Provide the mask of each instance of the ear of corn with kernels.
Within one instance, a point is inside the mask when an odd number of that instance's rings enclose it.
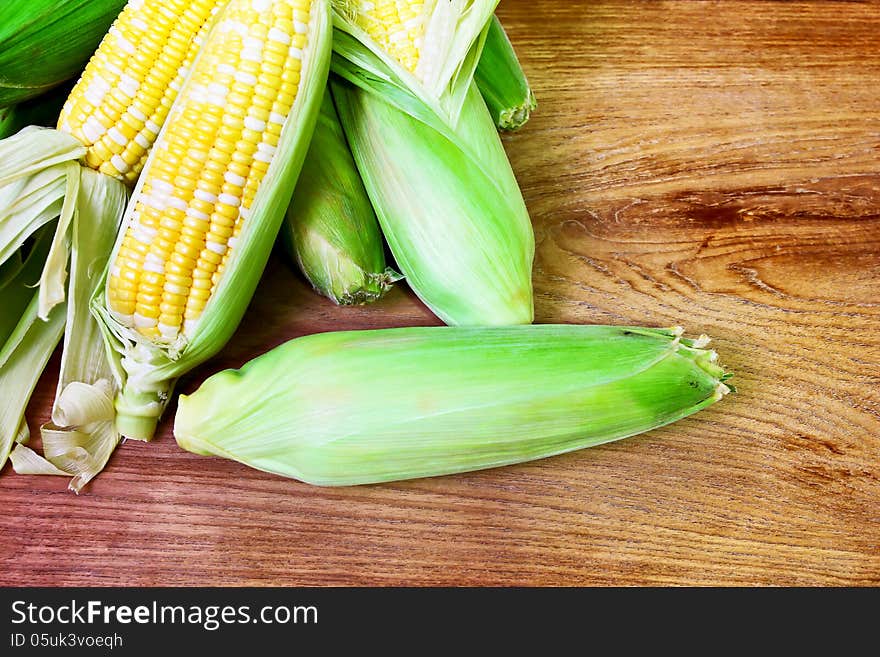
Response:
[[[325,94],[319,119],[294,196],[281,229],[281,240],[288,256],[299,268],[316,291],[340,305],[358,305],[376,301],[386,293],[399,275],[386,267],[383,238],[373,209],[341,128],[329,87]]]
[[[621,439],[673,422],[715,403],[730,390],[723,382],[728,376],[704,347],[708,339],[683,340],[680,329],[669,330],[599,326],[519,326],[471,329],[438,327],[319,334],[296,339],[248,363],[241,370],[222,372],[211,377],[192,395],[180,397],[174,430],[178,445],[197,454],[223,456],[259,469],[319,485],[365,484],[470,471],[527,461]]]
[[[333,63],[336,69],[356,76],[358,67],[368,72],[382,70],[382,76],[417,97],[450,122],[455,122],[471,83],[483,46],[489,21],[497,4],[497,0],[334,0],[336,35],[334,49],[342,59]]]
[[[61,216],[41,283],[40,317],[46,318],[54,305],[62,301],[70,223],[79,186],[80,163],[104,173],[94,184],[121,188],[105,192],[105,198],[117,198],[135,179],[219,6],[226,0],[196,0],[190,3],[179,0],[130,0],[114,22],[65,102],[56,130],[28,128],[0,142],[0,158],[4,162],[0,176],[0,221],[17,227],[22,234],[34,231],[48,217]],[[39,189],[39,195],[32,194],[23,210],[22,190],[26,189]],[[7,244],[0,235],[0,250]],[[106,211],[116,211],[111,203]]]
[[[129,185],[133,183],[219,7],[226,0],[131,0],[117,17],[67,99],[55,131],[30,126],[0,142],[0,263],[42,226],[56,219],[53,238],[38,283],[35,314],[44,322],[34,323],[25,345],[50,345],[55,323],[65,324],[65,311],[56,307],[70,297],[66,305],[68,341],[65,346],[60,379],[63,383],[86,369],[103,380],[112,375],[111,363],[103,359],[103,338],[88,313],[96,272],[108,258],[125,205]],[[43,437],[48,457],[83,482],[100,469],[116,442],[115,428],[94,432],[98,424],[84,419],[85,434],[76,427],[65,427],[58,442]],[[72,411],[112,394],[112,389],[88,377],[78,385],[59,390],[52,417],[75,417]],[[87,261],[88,274],[67,278],[68,261],[77,268],[77,250]],[[109,244],[102,252],[87,249],[109,239]],[[46,17],[45,25],[65,15],[62,9],[53,17]],[[25,406],[29,394],[24,396],[9,394]],[[25,391],[26,376],[16,391]],[[66,1],[67,9],[83,3]],[[76,457],[66,460],[65,449]],[[89,459],[81,458],[84,450],[90,454]],[[34,367],[43,361],[34,357]],[[99,426],[108,427],[104,417]],[[95,1],[94,10],[103,4]]]
[[[131,0],[112,26],[72,91],[59,117],[58,129],[75,137],[87,147],[85,161],[88,166],[133,185],[202,44],[212,23],[212,18],[227,0]]]
[[[154,147],[132,197],[94,309],[105,323],[110,341],[120,358],[117,372],[124,385],[116,404],[120,432],[129,438],[150,439],[176,379],[220,350],[235,330],[253,294],[290,200],[313,132],[327,80],[332,31],[328,0],[231,0],[222,11]]]
[[[50,89],[79,74],[85,64],[124,5],[126,0],[4,0],[0,5],[0,107],[10,106],[41,95]]]
[[[290,259],[295,262],[316,291],[341,305],[368,303],[380,298],[397,276],[392,270],[385,270],[384,246],[374,212],[350,154],[332,99],[328,93],[297,191],[282,229],[282,243]],[[498,18],[493,17],[476,72],[475,80],[497,126],[500,130],[515,130],[525,125],[536,106],[536,101],[510,42]],[[419,60],[421,32],[429,5],[423,2],[384,2],[365,6],[359,22],[367,32],[373,31],[379,44],[408,69],[414,71]],[[403,20],[396,32],[388,32],[379,17],[396,13]]]
[[[364,4],[348,3],[338,9],[333,69],[344,82],[333,82],[334,95],[346,136],[387,241],[402,273],[418,296],[448,325],[500,325],[528,323],[533,319],[531,268],[535,248],[531,223],[522,195],[492,120],[472,78],[496,3],[440,2],[430,4],[418,50],[407,49],[411,57],[418,54],[415,66],[396,49],[389,53],[382,45],[389,31],[398,35],[406,22],[398,13],[365,13]]]

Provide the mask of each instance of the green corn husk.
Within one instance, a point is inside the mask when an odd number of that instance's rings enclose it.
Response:
[[[92,310],[97,316],[105,338],[115,378],[121,390],[115,401],[116,426],[122,437],[140,440],[151,440],[178,378],[218,353],[233,335],[249,304],[267,262],[295,188],[314,129],[327,83],[333,34],[329,0],[312,0],[308,44],[304,52],[299,93],[283,127],[276,152],[254,200],[252,215],[245,223],[222,277],[192,332],[169,345],[151,341],[115,319],[107,301],[106,284],[110,266],[106,269],[92,302]],[[192,75],[184,84],[147,161],[144,172],[148,170],[175,116],[194,83]],[[142,174],[124,216],[118,238],[109,259],[113,263],[126,233],[146,176]]]
[[[44,95],[17,105],[0,109],[0,141],[18,132],[26,126],[54,126],[69,91],[69,86],[65,85]]]
[[[410,287],[439,318],[449,325],[505,325],[531,323],[533,316],[531,269],[534,253],[534,239],[528,212],[494,125],[475,86],[471,90],[455,132],[438,128],[416,119],[378,96],[345,83],[332,83],[338,106],[362,178],[375,208],[387,242]]]
[[[0,431],[0,468],[4,464],[14,443],[26,441],[28,435],[24,412],[36,384],[63,333],[66,311],[64,299],[69,227],[74,215],[74,204],[64,198],[69,194],[75,194],[79,187],[79,166],[68,159],[78,148],[62,136],[42,142],[47,166],[34,176],[29,169],[20,170],[7,153],[12,153],[39,128],[30,127],[0,143],[0,280],[0,298],[4,301],[0,319]]]
[[[116,235],[115,228],[128,196],[123,184],[79,166],[75,160],[76,153],[85,151],[76,140],[62,133],[30,126],[0,143],[0,153],[14,152],[22,141],[29,142],[37,132],[48,136],[39,142],[42,170],[18,169],[14,159],[0,156],[0,290],[4,315],[0,323],[0,341],[6,355],[0,356],[0,387],[4,392],[0,412],[0,467],[5,461],[13,442],[19,442],[13,457],[21,456],[28,432],[22,431],[13,439],[16,426],[27,427],[23,415],[32,391],[67,325],[68,339],[62,359],[62,381],[72,362],[89,362],[89,372],[102,372],[98,365],[104,353],[100,336],[79,331],[82,321],[73,323],[74,318],[89,317],[90,300],[96,275],[102,268]],[[57,440],[43,435],[44,449],[53,466],[62,464],[63,474],[78,475],[70,485],[76,491],[102,468],[88,459],[97,447],[77,445],[74,452],[63,446],[67,430],[66,426]],[[56,400],[56,406],[81,403],[67,396]],[[72,256],[74,275],[67,282],[67,266]],[[27,268],[27,275],[12,285],[6,284]],[[13,462],[19,472],[28,471],[18,460]],[[28,253],[26,267],[22,266],[25,249]],[[4,344],[10,326],[16,327]],[[40,246],[27,247],[32,239]],[[95,434],[103,440],[107,432]]]
[[[101,174],[77,167],[68,180],[77,179],[76,206],[59,221],[25,227],[23,245],[7,255],[0,265],[0,296],[3,300],[3,312],[0,317],[0,387],[4,392],[0,412],[0,468],[5,461],[11,446],[17,442],[10,456],[18,474],[53,474],[73,477],[70,487],[77,492],[101,470],[118,442],[118,436],[111,420],[95,417],[87,422],[79,420],[87,410],[91,415],[96,405],[109,403],[111,411],[114,390],[111,371],[105,357],[102,335],[89,311],[96,275],[104,267],[115,239],[118,220],[122,215],[127,197],[124,187],[101,185]],[[28,436],[25,430],[14,436],[16,426],[27,427],[23,415],[33,390],[63,332],[65,338],[57,393],[52,415],[53,423],[42,427],[42,440],[45,459],[25,447]],[[66,236],[61,241],[66,246],[53,267],[65,272],[69,253],[71,273],[69,281],[60,280],[61,301],[49,309],[46,321],[40,319],[44,286],[38,284],[61,234],[70,236],[69,252]],[[58,231],[56,223],[66,224],[70,227]]]
[[[64,329],[65,310],[63,305],[54,309],[46,322],[38,319],[39,292],[35,287],[52,242],[54,227],[47,225],[37,230],[27,242],[26,249],[17,250],[0,264],[0,297],[3,301],[3,308],[0,314],[0,423],[0,470],[15,443],[26,440],[28,435],[24,414],[34,388],[53,351],[59,342]]]
[[[40,278],[38,316],[45,321],[53,308],[65,299],[66,268],[69,252],[69,231],[75,210],[81,179],[81,168],[76,159],[85,155],[85,149],[77,139],[58,131],[30,126],[0,142],[0,262],[6,261],[36,230],[57,218],[55,235]],[[120,182],[103,175],[100,183],[125,194],[124,186]],[[31,166],[23,166],[16,154],[27,151],[32,159]]]
[[[531,271],[535,243],[528,211],[492,119],[472,79],[496,2],[471,3],[437,3],[437,12],[461,12],[460,21],[446,31],[447,39],[430,50],[449,54],[433,68],[447,72],[429,83],[418,80],[339,13],[337,17],[332,68],[344,81],[333,81],[332,87],[343,128],[387,242],[409,285],[436,315],[450,325],[504,325],[530,323],[533,318]]]
[[[517,130],[527,123],[531,114],[537,107],[537,101],[518,59],[515,51],[497,15],[491,22],[484,48],[475,73],[475,80],[494,120],[498,128],[505,131]]]
[[[451,124],[455,124],[469,90],[483,47],[489,24],[499,0],[449,0],[441,2],[430,0],[431,12],[421,44],[422,58],[418,71],[411,72],[378,44],[357,25],[358,4],[349,0],[333,0],[335,35],[333,69],[339,74],[406,105],[413,104],[413,96]]]
[[[4,108],[0,108],[0,139],[3,139],[17,132],[16,124],[15,107],[6,107]]]
[[[80,73],[114,20],[125,4],[125,0],[4,0],[0,5],[0,107],[16,104],[39,95]]]
[[[37,317],[37,300],[35,295],[24,312],[16,329],[0,353],[0,390],[4,391],[0,399],[0,468],[5,463],[14,444],[25,441],[28,436],[24,413],[33,391],[51,355],[59,343],[64,330],[65,303],[53,309],[48,320],[44,322]]]
[[[471,471],[532,460],[621,439],[676,421],[716,402],[730,390],[723,382],[729,376],[717,365],[715,353],[704,348],[709,339],[683,340],[681,328],[671,330],[598,326],[519,326],[502,328],[415,328],[320,334],[293,340],[235,370],[224,371],[210,378],[192,395],[180,397],[174,430],[178,445],[197,454],[222,456],[265,471],[318,485],[335,486],[374,483]]]
[[[3,301],[3,311],[0,315],[0,348],[2,348],[15,330],[22,316],[36,293],[36,287],[52,241],[53,226],[49,225],[36,230],[27,245],[15,251],[7,258],[0,263],[0,297]]]
[[[329,87],[325,93],[315,132],[295,192],[280,233],[285,252],[297,265],[316,291],[340,305],[356,305],[374,302],[382,297],[400,277],[393,270],[386,268],[383,240],[376,217],[342,131]]]
[[[54,123],[69,90],[64,86],[38,98],[0,110],[0,263],[20,256],[19,250],[26,241],[44,226],[60,216],[51,250],[42,259],[43,272],[34,283],[40,282],[38,314],[45,321],[54,305],[63,301],[67,254],[67,231],[74,214],[74,204],[64,196],[78,186],[78,167],[72,162],[85,151],[75,140],[66,135],[35,127]],[[25,151],[38,154],[45,161],[38,167],[22,166],[16,155]],[[37,135],[46,136],[33,149]],[[20,311],[6,316],[18,318]]]
[[[86,169],[81,169],[81,186],[71,230],[70,267],[64,340],[59,378],[51,422],[41,427],[43,458],[22,444],[16,445],[10,456],[17,474],[45,474],[71,477],[70,489],[77,492],[103,469],[119,441],[114,422],[113,399],[118,390],[105,351],[102,331],[89,310],[96,276],[105,267],[114,243],[127,198],[124,188],[101,185],[102,174]]]

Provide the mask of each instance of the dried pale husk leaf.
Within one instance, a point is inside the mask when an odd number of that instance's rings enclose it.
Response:
[[[9,458],[16,473],[22,475],[37,475],[60,476],[69,477],[69,473],[59,469],[36,452],[20,442],[15,447],[10,454]]]
[[[20,444],[27,444],[30,438],[30,432],[29,427],[25,419],[22,421],[15,439],[15,443]]]
[[[58,404],[64,389],[73,384],[88,385],[104,381],[109,382],[114,386],[118,373],[114,368],[114,361],[109,359],[99,321],[91,314],[91,301],[102,280],[113,246],[116,242],[128,198],[124,184],[112,178],[87,169],[82,169],[82,186],[76,196],[76,214],[72,234],[70,292],[65,339],[53,418],[54,422],[68,426],[79,426],[98,419],[63,418],[71,413]],[[112,399],[117,389],[101,390]]]
[[[40,278],[38,315],[42,319],[47,319],[52,309],[64,300],[69,250],[69,226],[74,214],[81,176],[81,168],[76,161],[86,153],[84,147],[73,137],[53,130],[29,127],[11,137],[0,141],[0,264],[13,255],[33,233],[46,224],[57,218],[55,235]]]
[[[21,196],[18,206],[10,212],[0,216],[0,263],[5,262],[16,253],[27,240],[32,235],[43,226],[51,222],[60,215],[63,204],[63,190],[65,183],[62,172],[60,177],[52,179],[53,187],[49,188],[44,187],[31,194]],[[2,191],[12,191],[11,186]],[[4,196],[0,191],[0,197]],[[0,204],[4,199],[0,198]]]
[[[46,460],[68,476],[73,477],[69,484],[70,489],[77,492],[102,471],[119,442],[119,435],[114,424],[113,399],[114,385],[109,381],[104,380],[86,387],[75,387],[75,383],[67,386],[55,404],[62,407],[79,407],[81,418],[102,418],[75,428],[50,424],[41,427],[43,452]],[[105,412],[108,407],[111,413]]]
[[[127,198],[126,188],[120,181],[83,168],[81,189],[76,193],[76,214],[73,221],[69,290],[63,351],[57,391],[52,413],[52,422],[41,427],[42,443],[45,463],[39,463],[31,453],[15,469],[20,474],[42,474],[38,470],[55,469],[72,477],[70,488],[77,492],[102,470],[120,440],[115,425],[114,398],[119,389],[116,383],[116,371],[105,346],[101,329],[90,311],[91,300],[114,243]]]
[[[81,177],[81,168],[76,162],[67,162],[62,165],[65,170],[65,187],[62,205],[55,234],[39,285],[39,318],[46,320],[51,310],[65,299],[65,287],[70,244],[69,230],[76,206]]]
[[[16,473],[22,475],[52,475],[72,477],[68,487],[77,493],[103,469],[118,444],[118,436],[111,421],[88,427],[81,431],[47,425],[41,428],[44,457],[22,445],[17,445],[11,456]]]
[[[111,380],[104,378],[89,384],[77,381],[60,386],[60,390],[56,398],[52,415],[53,423],[61,427],[77,427],[88,426],[95,422],[113,421],[114,417],[113,398],[115,391]]]
[[[12,136],[0,141],[0,186],[44,170],[56,164],[78,160],[86,155],[86,149],[75,137],[49,128],[29,126]]]
[[[34,280],[38,273],[38,268],[33,266],[33,261],[40,265],[39,259],[30,257],[31,267],[26,263],[15,279],[3,287],[4,300],[10,304],[3,310],[14,314],[5,316],[14,318],[14,327],[6,332],[0,345],[0,389],[3,393],[0,397],[0,468],[1,470],[14,444],[27,442],[29,436],[29,430],[24,416],[25,410],[35,387],[52,353],[61,339],[64,325],[64,306],[55,309],[46,323],[38,318],[38,292],[33,289]],[[43,233],[31,251],[43,255],[48,251],[49,233]],[[20,302],[23,298],[27,300],[22,309]]]

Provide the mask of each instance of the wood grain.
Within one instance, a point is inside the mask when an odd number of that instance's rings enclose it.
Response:
[[[123,444],[104,473],[79,496],[67,493],[63,479],[18,477],[7,468],[0,480],[0,584],[97,585],[879,585],[880,568],[880,115],[875,86],[880,70],[880,12],[876,3],[782,2],[580,2],[557,0],[505,0],[499,10],[539,96],[540,108],[529,126],[504,140],[532,215],[538,240],[535,280],[537,321],[685,326],[712,336],[726,366],[735,371],[739,393],[698,416],[633,439],[548,460],[485,472],[372,487],[319,489],[180,451],[165,421],[155,444]],[[340,329],[437,323],[402,287],[373,308],[339,309],[318,298],[278,260],[272,262],[246,320],[224,355],[185,378],[179,389],[189,392],[205,377],[300,334]],[[33,429],[48,417],[57,355],[28,409]]]

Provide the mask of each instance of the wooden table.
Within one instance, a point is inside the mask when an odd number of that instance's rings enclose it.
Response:
[[[155,444],[123,444],[103,474],[79,496],[66,492],[66,480],[17,476],[7,467],[0,480],[0,585],[880,585],[880,311],[880,12],[876,3],[680,2],[635,3],[505,0],[499,10],[540,98],[540,110],[524,131],[504,139],[534,221],[538,242],[535,278],[537,321],[685,326],[711,335],[725,365],[735,371],[738,394],[692,418],[636,438],[535,463],[479,473],[372,487],[321,489],[180,451],[165,421]],[[436,322],[403,286],[375,307],[342,310],[318,298],[278,260],[270,266],[247,319],[224,354],[183,380],[179,389],[191,392],[209,373],[241,363],[288,338],[320,331]],[[32,430],[47,419],[58,361],[56,355],[29,408]]]

